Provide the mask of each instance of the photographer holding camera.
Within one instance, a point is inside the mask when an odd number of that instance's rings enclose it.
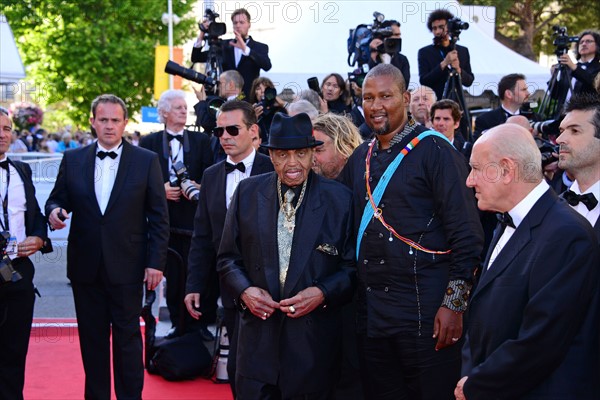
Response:
[[[468,25],[457,19],[455,19],[453,14],[446,10],[439,9],[432,12],[429,16],[427,23],[427,27],[434,35],[433,44],[421,48],[418,53],[418,60],[420,83],[430,87],[434,90],[438,99],[442,99],[445,85],[449,78],[452,70],[456,71],[460,76],[463,86],[470,87],[475,79],[471,69],[469,52],[467,48],[453,43],[454,36],[458,37],[456,30],[460,33],[460,29],[467,29]]]
[[[165,273],[167,281],[167,304],[172,324],[172,336],[177,336],[185,332],[186,328],[190,328],[193,321],[184,310],[183,305],[185,276],[187,268],[187,260],[193,227],[193,220],[198,202],[193,200],[193,195],[198,193],[199,186],[204,170],[213,164],[213,157],[208,136],[203,133],[190,131],[185,129],[188,114],[185,93],[179,90],[168,90],[163,92],[158,102],[158,112],[160,120],[165,124],[165,129],[143,137],[140,142],[140,147],[150,150],[158,154],[162,173],[169,213],[170,236],[169,247],[177,252],[182,258],[182,265],[173,257],[168,258]],[[214,303],[215,310],[205,310],[206,320],[214,319],[216,310]],[[199,327],[204,331],[206,326]],[[208,301],[203,304],[209,306]]]
[[[570,69],[573,80],[573,94],[584,93],[595,93],[594,80],[600,71],[600,33],[590,30],[586,30],[580,34],[575,52],[577,63],[574,63],[567,51],[558,58],[559,64],[565,65]]]
[[[384,31],[391,30],[391,35],[382,35],[375,30],[373,34],[373,38],[369,44],[370,51],[369,68],[370,69],[381,63],[394,65],[401,71],[407,84],[410,82],[410,66],[407,57],[402,54],[398,51],[390,55],[386,50],[386,46],[385,42],[388,38],[400,40],[401,38],[401,34],[400,23],[395,20],[387,20],[382,22],[380,29]]]
[[[0,218],[1,230],[0,242],[2,253],[0,264],[0,342],[3,346],[0,352],[0,399],[23,399],[23,392],[26,357],[29,343],[36,289],[33,284],[34,266],[28,257],[40,250],[47,252],[52,251],[51,246],[45,246],[47,235],[46,221],[41,212],[35,196],[35,190],[32,180],[32,171],[28,164],[8,159],[6,155],[11,141],[12,123],[6,111],[0,108],[0,195],[4,212]]]
[[[220,51],[221,65],[223,71],[236,70],[241,74],[244,79],[244,84],[243,91],[246,97],[249,97],[252,82],[260,75],[260,70],[269,71],[271,68],[271,62],[268,53],[269,50],[268,45],[255,41],[248,34],[251,24],[251,18],[249,12],[245,9],[241,8],[236,10],[232,14],[231,19],[233,23],[235,39],[231,40],[224,40],[220,41]],[[192,52],[191,59],[192,62],[207,62],[209,52],[202,49],[205,36],[205,31],[210,31],[210,24],[216,23],[207,18],[201,24],[201,30]],[[214,17],[219,14],[207,13]]]

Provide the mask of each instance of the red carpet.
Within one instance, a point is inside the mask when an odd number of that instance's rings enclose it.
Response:
[[[78,332],[73,320],[33,320],[39,325],[32,329],[26,370],[24,396],[26,400],[78,400],[83,398],[84,388],[84,372],[80,354]],[[200,378],[190,381],[170,382],[157,375],[150,375],[146,373],[143,394],[144,400],[231,400],[232,396],[228,384],[216,384],[209,380]]]

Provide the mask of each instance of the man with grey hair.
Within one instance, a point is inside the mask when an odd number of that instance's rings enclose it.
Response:
[[[140,146],[158,154],[159,158],[169,211],[170,234],[169,247],[178,253],[180,257],[169,257],[165,275],[167,282],[167,304],[172,325],[171,335],[176,336],[183,333],[196,322],[184,311],[184,287],[180,284],[186,280],[187,260],[193,228],[193,223],[197,202],[191,198],[181,189],[177,171],[181,169],[178,165],[184,166],[191,183],[198,187],[204,171],[213,163],[213,156],[207,134],[185,130],[188,115],[185,92],[178,90],[168,90],[163,92],[158,102],[158,112],[160,120],[165,126],[163,130],[144,136],[140,141]],[[216,317],[216,296],[211,303],[208,299],[203,302],[205,317],[201,328],[208,339],[209,337],[204,321],[213,322]]]
[[[313,104],[306,100],[301,99],[290,103],[286,109],[289,116],[297,115],[301,113],[305,113],[309,116],[312,121],[319,116],[319,112],[317,108],[315,108]]]
[[[463,349],[462,379],[458,382],[455,393],[457,399],[596,399],[600,396],[598,322],[600,305],[597,299],[600,283],[600,249],[591,226],[555,194],[543,179],[540,153],[530,133],[522,127],[512,124],[504,124],[491,129],[475,143],[470,162],[472,169],[466,182],[467,186],[474,189],[480,210],[494,211],[502,214],[483,267],[480,281],[471,297],[468,317],[469,323]]]
[[[424,86],[418,86],[414,89],[410,91],[410,102],[409,109],[412,117],[420,124],[429,128],[432,128],[432,122],[430,116],[430,111],[431,107],[437,100],[435,93],[430,87],[422,85]]]

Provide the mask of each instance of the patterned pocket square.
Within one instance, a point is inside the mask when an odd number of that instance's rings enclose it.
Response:
[[[329,255],[336,256],[338,255],[338,251],[336,247],[332,245],[324,243],[320,245],[315,249]]]

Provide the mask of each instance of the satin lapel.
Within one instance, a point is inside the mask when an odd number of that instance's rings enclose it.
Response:
[[[161,145],[158,146],[162,150],[160,154],[159,160],[164,179],[165,177],[167,180],[170,174],[168,169],[169,161],[170,145],[167,139],[167,134],[165,129],[157,139]]]
[[[99,215],[101,212],[96,195],[95,190],[95,168],[97,147],[97,143],[89,146],[88,151],[84,155],[85,157],[83,161],[82,165],[75,164],[75,167],[79,167],[83,169],[84,178],[86,183],[87,188],[87,192],[90,200],[95,205],[95,209]],[[73,175],[77,176],[76,173]]]
[[[226,185],[227,175],[225,171],[224,162],[219,168],[215,177],[215,181],[214,194],[213,198],[215,210],[218,213],[219,217],[224,223],[227,210],[226,205]]]
[[[277,241],[277,209],[276,174],[272,174],[271,178],[266,185],[258,191],[256,206],[257,210],[258,237],[262,259],[262,269],[264,272],[269,292],[275,301],[279,301],[279,265]]]
[[[301,214],[301,219],[296,221],[296,229],[295,229],[289,267],[283,292],[285,297],[289,297],[291,291],[296,285],[300,277],[308,265],[308,261],[316,246],[316,240],[325,217],[326,207],[321,203],[319,178],[316,174],[312,174],[311,182],[307,190],[308,191],[304,206],[305,208]]]
[[[474,297],[481,291],[506,269],[513,261],[518,254],[528,245],[532,238],[532,230],[541,223],[548,210],[558,199],[553,190],[549,189],[535,204],[521,223],[510,239],[506,244],[489,269],[483,273],[480,282],[473,295]]]
[[[123,147],[120,160],[118,169],[113,188],[111,192],[107,206],[104,215],[108,214],[116,201],[126,181],[126,177],[128,176],[131,163],[131,145],[125,141],[123,141]]]
[[[599,217],[596,222],[594,226],[594,230],[598,239],[599,245],[600,243],[600,217]]]

